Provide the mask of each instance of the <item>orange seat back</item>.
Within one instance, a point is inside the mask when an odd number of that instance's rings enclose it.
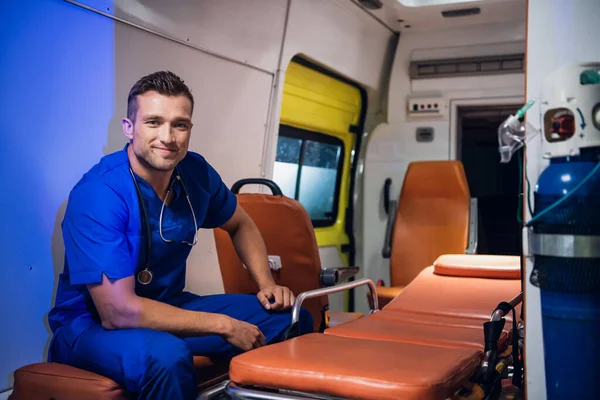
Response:
[[[426,161],[409,163],[397,207],[393,232],[390,264],[391,286],[404,286],[411,282],[423,269],[431,265],[442,254],[463,254],[467,248],[469,229],[470,193],[462,162],[458,161]]]
[[[302,292],[319,288],[321,265],[318,247],[311,220],[308,214],[298,201],[282,196],[266,194],[243,193],[237,195],[239,205],[246,211],[256,224],[265,243],[268,255],[281,257],[282,269],[271,272],[275,282],[291,289],[296,296]],[[221,272],[226,293],[238,293],[257,294],[258,288],[249,272],[238,257],[228,233],[220,229],[215,229],[214,233]],[[302,305],[309,310],[313,318],[315,330],[319,329],[322,309],[329,303],[326,295],[318,298],[308,299]]]

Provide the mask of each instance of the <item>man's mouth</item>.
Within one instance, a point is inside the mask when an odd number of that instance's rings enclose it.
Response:
[[[177,150],[163,147],[153,147],[162,155],[170,155],[175,154]]]

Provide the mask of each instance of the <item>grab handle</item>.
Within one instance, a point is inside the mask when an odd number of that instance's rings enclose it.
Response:
[[[384,183],[383,192],[383,204],[385,212],[385,213],[389,215],[390,209],[390,190],[392,182],[392,178],[387,178]]]
[[[246,179],[242,179],[236,182],[232,185],[231,190],[234,194],[238,194],[242,186],[250,184],[261,184],[267,186],[271,191],[273,195],[279,196],[283,196],[281,188],[273,181],[268,179],[260,178],[248,178]]]
[[[384,241],[382,251],[382,256],[385,260],[391,257],[392,239],[397,204],[397,200],[391,200],[391,196],[390,196],[392,180],[391,178],[386,178],[383,189],[383,203],[384,209],[387,215],[387,220]]]

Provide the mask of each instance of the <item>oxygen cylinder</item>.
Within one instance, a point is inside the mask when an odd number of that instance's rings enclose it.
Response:
[[[540,288],[547,399],[596,399],[600,397],[600,301],[600,123],[596,123],[600,107],[600,64],[586,64],[561,68],[546,80],[542,102],[543,130],[545,155],[550,161],[539,177],[534,192],[534,216],[529,222],[529,252],[533,259],[533,271],[529,282]]]
[[[547,395],[547,399],[585,399],[598,398],[598,381],[600,377],[600,286],[600,174],[594,173],[570,198],[543,215],[532,224],[533,232],[531,246],[534,257],[534,267],[530,282],[540,288]],[[539,177],[535,193],[535,207],[534,216],[549,207],[580,184],[596,167],[600,158],[600,148],[592,148],[576,157],[555,158]]]

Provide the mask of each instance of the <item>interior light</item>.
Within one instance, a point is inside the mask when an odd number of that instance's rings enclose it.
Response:
[[[443,6],[470,2],[471,3],[480,2],[484,0],[397,0],[401,5],[408,7],[438,6],[443,5]]]

